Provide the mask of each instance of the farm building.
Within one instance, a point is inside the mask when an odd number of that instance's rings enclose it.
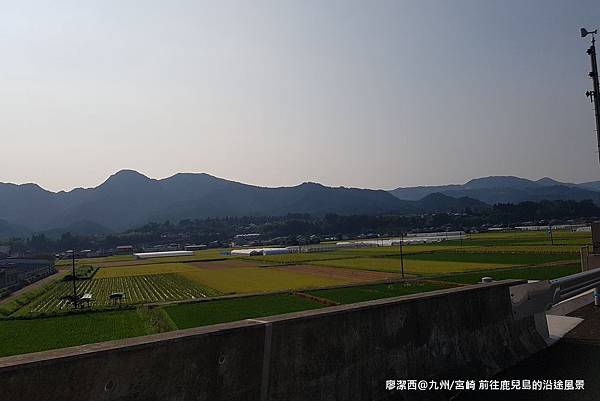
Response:
[[[335,243],[337,247],[355,248],[360,247],[396,246],[399,246],[401,242],[403,245],[414,244],[420,244],[435,243],[447,240],[457,240],[466,239],[466,234],[462,231],[454,231],[452,232],[424,233],[409,234],[401,239],[397,237],[393,238],[372,240],[350,241],[343,241]]]
[[[431,238],[429,237],[441,238],[458,237],[465,236],[465,232],[463,231],[440,231],[442,232],[438,232],[416,233],[410,233],[405,236],[408,237],[424,237]]]
[[[184,248],[184,250],[189,251],[194,251],[203,250],[207,248],[207,245],[201,244],[199,245],[186,245]]]
[[[231,251],[231,255],[242,256],[255,256],[262,255],[262,249],[236,249],[238,250],[233,250]]]
[[[86,258],[93,257],[93,251],[89,249],[85,249],[80,251],[79,252],[80,257]]]
[[[252,233],[248,234],[241,234],[235,235],[234,239],[233,243],[237,246],[241,246],[250,244],[254,243],[259,240],[260,240],[261,236],[259,233]]]
[[[165,251],[163,252],[153,252],[135,253],[134,256],[138,259],[145,259],[165,257],[186,256],[191,256],[195,255],[193,251]]]
[[[178,251],[182,249],[181,245],[176,243],[173,243],[169,244],[161,244],[152,246],[144,247],[144,251],[147,252],[157,252],[174,251]]]
[[[246,256],[274,255],[281,254],[287,254],[291,251],[287,248],[263,248],[253,249],[247,248],[249,249],[240,249],[231,251],[231,255]]]
[[[134,247],[131,245],[123,245],[121,246],[117,246],[115,249],[114,254],[117,255],[132,255],[134,252]]]
[[[290,253],[290,250],[286,248],[265,248],[262,250],[262,254],[265,255],[271,255],[286,254]]]

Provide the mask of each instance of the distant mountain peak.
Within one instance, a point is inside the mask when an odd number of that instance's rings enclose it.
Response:
[[[198,176],[215,177],[211,175],[203,172],[198,173],[186,172],[179,172],[168,178],[174,177],[185,176]]]
[[[134,170],[127,169],[123,169],[112,175],[102,184],[99,186],[103,186],[111,184],[134,184],[136,183],[152,181],[152,179]]]
[[[19,190],[33,191],[37,191],[50,192],[35,183],[27,183],[19,184],[0,182],[0,185],[4,185],[3,186],[16,188]]]
[[[129,169],[122,169],[110,176],[109,179],[111,178],[122,177],[135,177],[147,179],[151,179],[150,178],[139,172],[135,170]]]
[[[457,199],[447,195],[439,192],[435,192],[427,195],[422,198],[421,201],[428,200],[440,200]]]
[[[473,179],[467,182],[464,186],[466,188],[477,189],[492,188],[507,187],[514,188],[518,188],[531,187],[536,185],[536,183],[530,180],[523,178],[512,176],[487,176],[489,177],[484,177]]]
[[[300,186],[298,187],[313,188],[324,188],[325,186],[319,183],[308,181],[310,182],[304,182],[297,186]]]
[[[565,183],[561,182],[560,182],[549,177],[544,177],[534,182],[545,186],[560,185],[565,185]]]

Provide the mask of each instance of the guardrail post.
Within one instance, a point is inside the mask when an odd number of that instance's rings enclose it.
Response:
[[[600,287],[596,287],[595,289],[594,287],[594,305],[596,306],[600,306]]]
[[[513,317],[516,319],[522,319],[528,317],[533,316],[534,320],[535,328],[542,338],[547,341],[550,338],[546,316],[546,312],[554,302],[554,289],[547,280],[533,283],[523,284],[510,287],[510,293],[513,310]]]

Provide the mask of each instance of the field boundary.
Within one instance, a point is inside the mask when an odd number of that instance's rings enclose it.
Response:
[[[309,294],[305,292],[295,292],[294,295],[314,301],[327,306],[336,306],[341,304],[339,303],[329,299],[316,296]]]

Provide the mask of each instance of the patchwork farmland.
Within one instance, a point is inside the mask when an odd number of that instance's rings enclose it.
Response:
[[[99,269],[93,276],[83,276],[76,280],[77,294],[90,293],[93,299],[89,308],[74,310],[65,297],[73,292],[73,282],[59,279],[41,288],[30,291],[7,303],[0,302],[0,333],[20,333],[22,347],[8,340],[0,345],[0,356],[58,347],[179,329],[381,298],[399,296],[476,283],[485,275],[498,279],[550,279],[579,271],[579,247],[591,244],[590,233],[554,232],[553,244],[544,232],[518,232],[475,234],[462,241],[449,241],[435,244],[409,245],[403,248],[404,280],[402,274],[399,247],[344,248],[323,252],[311,252],[251,257],[230,255],[223,249],[198,251],[192,256],[136,260],[128,256],[120,256],[76,261],[77,266],[92,266]],[[67,326],[84,320],[86,326],[67,342],[41,341],[45,336],[51,339],[63,319]],[[106,330],[107,315],[123,316],[120,330]],[[124,293],[123,303],[114,305],[108,296],[116,291]],[[66,274],[70,269],[70,261],[61,261],[59,268]],[[152,308],[143,305],[161,304]]]

